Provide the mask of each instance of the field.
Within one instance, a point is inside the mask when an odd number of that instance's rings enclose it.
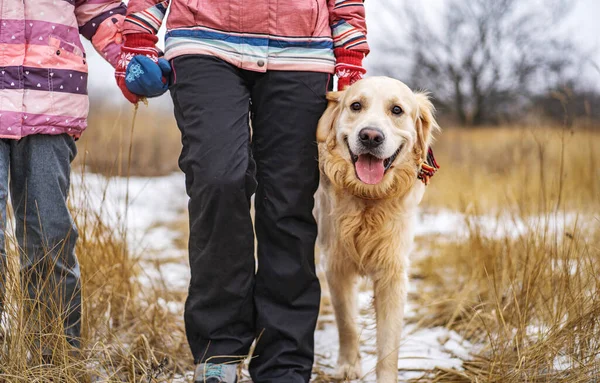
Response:
[[[600,375],[600,215],[600,129],[585,123],[571,127],[551,127],[535,122],[521,126],[473,129],[446,128],[433,147],[442,167],[430,185],[419,216],[417,243],[412,262],[410,295],[399,369],[400,381],[445,382],[592,382]],[[84,282],[84,354],[74,358],[60,339],[60,321],[53,321],[51,335],[57,357],[53,366],[42,364],[33,329],[22,325],[33,320],[22,308],[24,297],[19,293],[14,242],[8,252],[11,261],[7,309],[0,326],[5,332],[0,355],[0,382],[82,381],[133,382],[182,382],[189,378],[192,367],[183,329],[182,313],[189,274],[186,257],[186,201],[182,175],[176,172],[180,136],[171,118],[151,116],[142,105],[131,137],[131,110],[123,110],[118,124],[115,116],[93,114],[89,130],[79,144],[80,154],[73,179],[72,206],[82,235],[78,250]],[[337,342],[331,309],[325,293],[316,339],[315,382],[329,382],[335,366]],[[373,326],[367,282],[361,292],[361,324],[364,382],[374,381]]]

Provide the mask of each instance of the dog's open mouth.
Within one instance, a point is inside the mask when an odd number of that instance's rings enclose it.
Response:
[[[358,155],[354,154],[348,144],[348,149],[358,178],[363,182],[370,185],[374,185],[381,182],[385,174],[391,167],[394,161],[400,152],[403,145],[401,145],[393,155],[384,159],[379,158],[369,153],[366,153]]]

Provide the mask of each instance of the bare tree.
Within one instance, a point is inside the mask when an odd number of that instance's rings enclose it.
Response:
[[[399,0],[381,0],[386,2],[391,14],[395,14],[397,22],[389,27],[386,35],[392,37],[380,48],[391,54],[410,58],[410,78],[403,78],[413,86],[429,89],[433,92],[439,106],[455,115],[460,122],[466,125],[479,125],[505,119],[513,116],[524,107],[534,94],[542,91],[570,68],[576,56],[574,44],[561,31],[561,25],[575,1],[559,0],[536,1],[502,0],[447,0],[443,9],[435,20],[426,17],[423,6],[418,7]],[[376,69],[382,73],[394,74],[395,64],[383,61]],[[403,33],[397,30],[397,26],[403,24],[409,28]]]

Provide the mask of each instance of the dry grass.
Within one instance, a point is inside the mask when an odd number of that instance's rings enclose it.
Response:
[[[485,211],[498,211],[511,207],[527,214],[553,210],[557,207],[571,210],[598,205],[600,192],[600,168],[596,165],[600,163],[600,129],[566,128],[530,125],[498,128],[485,128],[469,130],[459,129],[446,129],[434,145],[436,156],[442,167],[433,180],[425,198],[424,206],[445,207],[455,210],[466,210],[475,208]]]
[[[87,356],[104,372],[104,376],[120,382],[125,381],[132,382],[153,381],[152,376],[160,379],[155,381],[163,381],[173,373],[183,373],[190,370],[191,361],[181,319],[181,313],[169,311],[168,307],[159,303],[172,301],[175,293],[161,287],[154,287],[140,284],[139,276],[144,272],[141,262],[141,254],[137,254],[134,249],[128,249],[126,243],[126,234],[124,230],[115,230],[104,225],[99,215],[83,212],[79,217],[79,226],[86,228],[79,243],[78,253],[82,268],[84,292],[84,331],[83,336],[86,347],[90,352]]]
[[[173,298],[168,290],[156,289],[141,284],[138,277],[143,271],[140,266],[140,259],[127,248],[125,232],[105,225],[99,215],[88,210],[74,211],[81,236],[77,248],[82,274],[82,352],[75,355],[62,336],[61,308],[46,298],[39,301],[51,306],[47,315],[35,310],[26,310],[29,299],[25,297],[20,285],[15,244],[10,247],[7,298],[5,323],[8,330],[0,344],[0,382],[83,382],[90,381],[113,382],[158,382],[169,381],[173,374],[189,371],[191,363],[180,314],[169,312],[159,301],[169,301]],[[53,355],[52,363],[48,363],[41,355],[50,349]],[[74,198],[85,198],[85,191]],[[39,331],[39,322],[44,330]]]
[[[453,329],[472,341],[482,345],[483,349],[475,352],[476,358],[467,364],[465,372],[439,371],[436,382],[501,382],[548,381],[589,382],[600,373],[600,324],[597,319],[600,312],[600,230],[586,237],[576,226],[554,232],[533,231],[515,238],[491,238],[475,228],[471,229],[468,239],[463,242],[443,245],[432,256],[415,263],[417,277],[429,288],[417,296],[417,306],[423,307],[421,324],[425,327],[439,325]]]
[[[417,317],[423,327],[441,325],[453,329],[483,347],[475,350],[473,360],[466,362],[464,371],[439,370],[421,380],[440,382],[591,382],[599,376],[600,330],[598,318],[600,311],[600,172],[597,151],[600,147],[600,132],[581,129],[566,130],[536,127],[471,130],[447,129],[436,143],[436,154],[443,168],[432,180],[424,205],[427,210],[452,209],[465,213],[469,229],[466,238],[419,241],[428,247],[429,256],[414,262],[413,277],[423,287],[416,299],[421,311]],[[104,382],[147,382],[169,381],[174,373],[190,371],[191,361],[184,334],[181,314],[168,311],[160,301],[183,301],[165,287],[151,288],[141,284],[139,277],[144,271],[140,255],[127,248],[125,231],[106,226],[98,214],[86,210],[75,212],[81,235],[78,250],[83,276],[83,355],[74,358],[60,338],[60,320],[50,321],[49,334],[54,334],[57,360],[53,366],[43,365],[35,345],[35,334],[20,325],[27,322],[27,314],[21,309],[24,298],[19,291],[14,263],[9,296],[8,321],[12,330],[0,344],[0,381],[12,382],[81,381],[84,372]],[[157,118],[141,107],[132,142],[129,138],[130,110],[124,110],[122,116],[93,114],[89,130],[80,143],[80,159],[91,170],[111,175],[127,174],[129,164],[132,175],[159,175],[176,171],[180,144],[179,135],[170,114]],[[474,223],[483,214],[507,223],[533,222],[531,229],[519,235],[491,235]],[[580,216],[576,222],[556,229],[554,224],[567,214]],[[319,381],[330,381],[326,373],[318,373]],[[134,145],[130,164],[128,159],[130,142]]]
[[[99,100],[90,111],[88,122],[88,128],[78,144],[80,153],[76,161],[80,165],[85,164],[90,171],[110,176],[125,176],[127,167],[130,166],[130,176],[156,176],[168,174],[178,170],[178,157],[181,150],[181,142],[180,135],[171,110],[165,109],[160,112],[141,104],[136,119],[136,126],[132,136],[131,131],[131,123],[134,107],[128,104],[121,104],[117,107],[105,105]],[[129,147],[131,143],[136,149],[131,154],[131,161],[129,161]]]
[[[433,181],[426,205],[450,207],[464,212],[468,233],[466,239],[434,241],[429,250],[431,255],[414,262],[414,275],[424,288],[414,299],[422,309],[421,325],[426,326],[441,325],[455,330],[481,347],[474,351],[474,360],[464,363],[465,371],[439,370],[432,376],[428,375],[420,381],[452,382],[595,382],[600,376],[600,226],[600,162],[595,151],[600,147],[600,135],[597,131],[526,128],[513,130],[446,131],[436,148],[444,168]],[[495,221],[502,231],[490,232],[477,225],[485,212],[488,220]]]
[[[159,302],[179,301],[183,298],[165,288],[142,285],[140,277],[144,272],[140,255],[127,247],[127,234],[124,223],[127,217],[119,217],[120,222],[110,226],[104,222],[101,214],[86,207],[89,192],[83,188],[70,198],[81,209],[72,208],[80,234],[77,250],[82,276],[82,347],[78,352],[66,343],[63,334],[62,307],[49,297],[47,286],[42,286],[34,299],[30,299],[22,288],[22,277],[19,272],[18,255],[19,251],[14,239],[8,238],[8,265],[5,269],[7,280],[2,327],[0,329],[0,382],[170,382],[174,375],[190,372],[192,364],[181,319],[181,313],[171,311]],[[144,167],[153,161],[148,157],[132,152],[131,144],[137,145],[147,141],[160,142],[156,134],[147,134],[151,126],[143,125],[140,136],[134,136],[133,141],[125,138],[125,132],[118,139],[118,152],[107,150],[102,145],[114,145],[114,129],[130,131],[131,122],[113,125],[113,130],[106,134],[106,141],[93,141],[95,163],[89,165],[84,161],[90,157],[83,156],[82,168],[102,170],[109,174],[129,174],[131,169],[137,169],[142,174],[152,173]],[[46,358],[49,351],[52,355],[51,363]],[[83,173],[72,177],[85,177]]]

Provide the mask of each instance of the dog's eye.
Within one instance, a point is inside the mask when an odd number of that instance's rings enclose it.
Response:
[[[362,108],[362,106],[360,102],[355,102],[350,105],[352,106],[350,106],[353,111],[360,111]]]
[[[396,115],[399,115],[403,113],[403,111],[401,107],[399,106],[394,106],[392,109],[392,113]]]

